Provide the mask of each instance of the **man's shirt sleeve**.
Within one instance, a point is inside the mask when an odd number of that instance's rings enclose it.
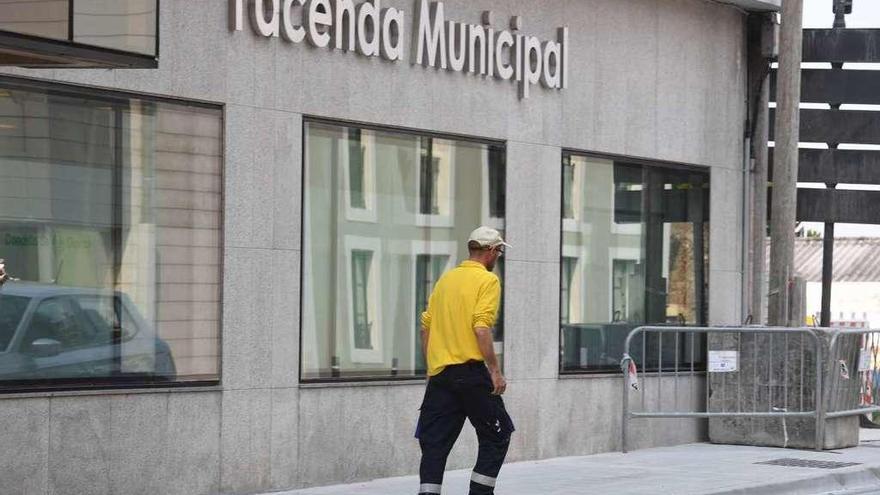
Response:
[[[495,325],[501,292],[500,282],[497,277],[493,275],[489,281],[482,287],[479,293],[473,316],[473,327],[476,328],[480,327],[491,328]]]

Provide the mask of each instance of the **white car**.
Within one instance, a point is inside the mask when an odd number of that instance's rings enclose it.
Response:
[[[157,336],[155,331],[142,316],[127,295],[117,291],[22,282],[8,282],[0,288],[0,381],[68,380],[98,382],[103,380],[161,381],[174,380],[176,373],[175,364],[168,344]]]

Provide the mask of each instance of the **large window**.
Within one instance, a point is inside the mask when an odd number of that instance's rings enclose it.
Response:
[[[29,68],[47,67],[52,68],[68,67],[81,68],[158,68],[159,32],[159,0],[0,0],[0,66],[8,65]]]
[[[709,176],[703,171],[638,164],[567,154],[563,160],[562,208],[561,299],[561,373],[618,371],[626,335],[639,325],[701,325],[706,323],[707,302]],[[677,345],[679,360],[689,367],[692,355],[696,367],[703,362],[703,339],[687,335],[677,339],[670,335],[662,344],[649,337],[629,351],[641,366],[651,369],[674,364]]]
[[[158,0],[0,0],[0,30],[40,37],[152,56],[157,55],[158,20]]]
[[[0,287],[0,389],[44,388],[216,382],[219,378],[221,221],[222,116],[221,109],[89,91],[67,86],[0,79],[0,254],[10,275],[18,279]]]
[[[423,377],[426,367],[421,348],[419,317],[438,278],[467,256],[466,241],[471,230],[480,225],[504,228],[504,148],[495,144],[310,121],[306,124],[302,331],[302,377],[304,381],[403,378]],[[503,334],[503,318],[495,328],[498,352]],[[500,262],[495,270],[503,277],[503,266]]]

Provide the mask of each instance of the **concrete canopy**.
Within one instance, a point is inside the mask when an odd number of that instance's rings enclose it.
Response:
[[[780,11],[781,9],[782,0],[714,0],[718,3],[724,3],[732,5],[751,11],[765,12]]]

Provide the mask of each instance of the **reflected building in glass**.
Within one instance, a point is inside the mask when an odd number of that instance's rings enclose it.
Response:
[[[707,321],[709,205],[709,175],[703,170],[650,164],[637,164],[570,153],[563,158],[563,187],[561,275],[561,373],[586,371],[605,372],[618,370],[627,333],[640,325],[705,325]],[[649,362],[639,361],[649,368],[658,367],[655,341],[646,349]],[[671,364],[675,353],[666,353]],[[702,352],[695,355],[702,364]],[[683,356],[691,350],[682,348]]]
[[[502,146],[493,143],[307,121],[305,125],[306,162],[304,181],[304,256],[302,344],[303,348],[302,375],[303,380],[366,379],[425,376],[425,365],[421,350],[418,315],[424,311],[435,281],[467,256],[465,240],[474,226],[487,225],[504,230],[504,155]],[[495,328],[500,352],[504,328]]]
[[[120,378],[137,383],[177,381],[212,382],[220,377],[220,286],[222,113],[216,108],[97,93],[93,91],[0,81],[0,252],[15,280],[0,289],[0,311],[7,315],[0,328],[10,347],[0,349],[0,361],[7,360],[0,380],[12,380],[5,388],[54,387],[59,384],[47,380],[83,378],[112,381]],[[49,340],[57,347],[48,356],[34,350],[35,343]],[[166,361],[156,365],[157,356]]]

